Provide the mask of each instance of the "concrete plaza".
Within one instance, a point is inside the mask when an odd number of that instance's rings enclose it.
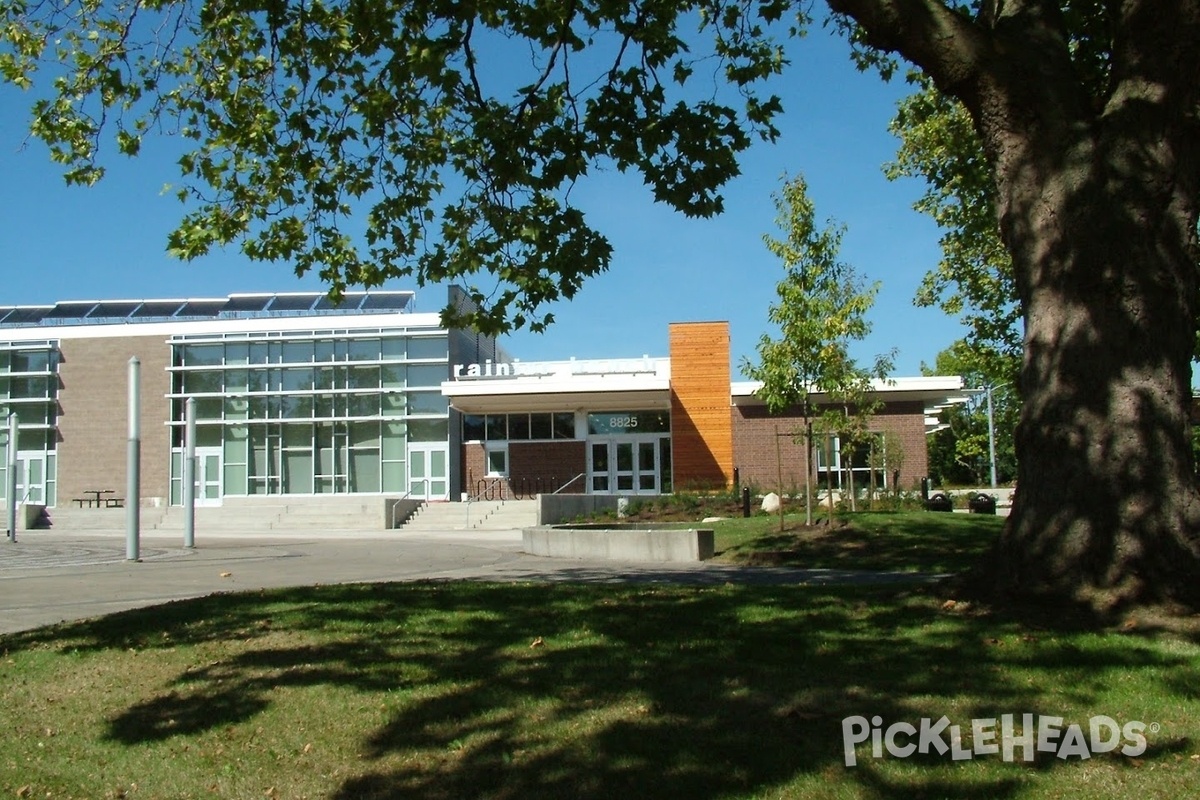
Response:
[[[436,580],[551,581],[602,582],[627,581],[721,584],[728,582],[809,584],[910,581],[918,575],[844,571],[742,567],[704,562],[688,564],[641,563],[535,557],[522,552],[521,530],[477,532],[275,533],[197,535],[195,548],[185,548],[179,535],[141,536],[138,562],[126,560],[127,545],[124,533],[65,534],[48,531],[20,531],[16,543],[0,538],[0,634],[220,592],[335,583]]]

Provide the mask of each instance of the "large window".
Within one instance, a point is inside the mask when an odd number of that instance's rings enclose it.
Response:
[[[668,412],[646,411],[617,411],[619,412],[588,413],[588,431],[590,435],[670,433],[670,416]]]
[[[449,407],[439,388],[448,375],[446,335],[419,335],[402,330],[381,330],[367,334],[352,331],[259,336],[179,337],[173,340],[172,384],[173,444],[177,453],[183,446],[185,400],[196,398],[198,441],[220,450],[223,467],[223,493],[229,495],[404,492],[408,441],[447,441]]]
[[[487,415],[463,415],[462,419],[463,441],[490,441],[566,440],[575,439],[574,412],[491,414]]]
[[[56,464],[58,410],[58,375],[59,353],[57,342],[48,340],[36,342],[0,343],[0,499],[6,500],[8,482],[6,453],[9,415],[16,413],[18,425],[17,446],[17,484],[20,501],[56,506],[57,469]]]
[[[851,480],[856,491],[863,491],[871,486],[873,476],[875,487],[886,487],[886,472],[878,466],[883,463],[884,437],[874,433],[868,439],[855,442],[847,441],[844,436],[818,437],[816,443],[816,459],[819,485],[824,486],[832,484],[835,489],[849,489]]]

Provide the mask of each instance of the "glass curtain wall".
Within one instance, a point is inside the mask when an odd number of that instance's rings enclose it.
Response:
[[[401,493],[406,490],[406,455],[409,442],[446,442],[448,438],[448,402],[439,389],[449,375],[446,333],[430,335],[401,330],[381,330],[372,332],[296,333],[202,339],[186,337],[173,338],[171,503],[182,503],[182,460],[186,398],[196,398],[197,452],[221,454],[222,495]]]
[[[18,501],[56,506],[56,464],[59,348],[57,342],[48,340],[39,342],[0,343],[0,496],[7,504],[7,446],[9,414],[16,412],[18,419]]]

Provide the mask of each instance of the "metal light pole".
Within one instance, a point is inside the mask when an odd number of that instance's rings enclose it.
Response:
[[[992,386],[988,383],[985,388],[986,392],[989,447],[990,465],[990,485],[994,491],[997,487],[997,478],[994,423],[992,397]]]
[[[126,561],[140,561],[140,368],[140,361],[134,356],[128,361],[128,434],[126,503],[127,507],[126,544]]]
[[[185,436],[183,466],[184,539],[184,547],[195,548],[194,532],[196,496],[195,487],[196,458],[195,453],[196,419],[196,399],[190,396],[185,402]]]
[[[10,542],[16,542],[16,526],[18,451],[18,416],[15,412],[9,414],[8,423],[7,464],[7,518],[8,538]]]

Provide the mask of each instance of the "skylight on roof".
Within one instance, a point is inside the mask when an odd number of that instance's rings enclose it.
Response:
[[[264,310],[268,302],[272,299],[270,295],[236,295],[230,297],[221,311],[228,312],[260,312]]]
[[[15,308],[4,320],[6,324],[22,324],[39,323],[52,308],[48,306],[34,307]]]
[[[368,293],[361,306],[362,310],[392,310],[399,311],[404,309],[408,304],[412,296],[410,292],[390,292],[386,293]]]
[[[148,301],[143,303],[139,308],[132,312],[132,316],[136,318],[147,317],[168,317],[173,316],[178,309],[183,305],[183,301],[179,300],[167,300],[163,301]]]
[[[219,315],[228,300],[193,300],[185,303],[175,314],[176,317],[215,317]]]
[[[142,305],[141,301],[120,301],[116,302],[101,302],[95,305],[95,306],[88,315],[88,319],[107,318],[122,318],[130,316],[138,307]]]
[[[272,302],[268,310],[274,312],[283,311],[308,311],[321,295],[314,294],[292,295],[277,295]]]
[[[348,292],[343,295],[343,299],[340,303],[336,303],[326,295],[321,297],[317,302],[313,309],[319,311],[326,310],[349,311],[357,310],[365,296],[363,293],[352,293]]]
[[[89,301],[85,302],[60,302],[42,316],[42,319],[66,319],[83,318],[98,304],[94,301]]]

